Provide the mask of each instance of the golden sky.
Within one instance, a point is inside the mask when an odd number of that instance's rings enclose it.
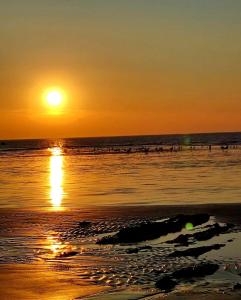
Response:
[[[241,131],[241,1],[231,0],[172,0],[168,1],[156,0],[92,0],[88,1],[76,0],[11,0],[0,2],[0,35],[1,39],[0,56],[0,139],[16,138],[67,137],[177,133],[224,131]],[[43,94],[50,87],[57,87],[64,91],[65,99],[63,107],[55,113],[44,103]]]

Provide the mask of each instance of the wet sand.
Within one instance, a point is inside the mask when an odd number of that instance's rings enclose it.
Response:
[[[164,292],[157,289],[151,291],[148,282],[152,282],[158,279],[159,275],[152,275],[151,280],[148,272],[143,278],[143,268],[149,268],[149,272],[154,268],[165,264],[171,251],[175,250],[177,246],[167,245],[165,239],[156,239],[139,243],[135,243],[124,245],[110,245],[104,246],[95,244],[98,238],[108,235],[111,231],[116,232],[124,225],[136,224],[143,220],[157,220],[183,214],[187,215],[205,213],[215,217],[216,222],[232,223],[240,227],[241,204],[212,204],[208,205],[143,206],[115,207],[93,207],[75,211],[70,210],[55,212],[1,210],[0,215],[2,222],[1,231],[1,238],[18,236],[30,237],[39,235],[39,227],[43,226],[47,233],[52,232],[61,239],[61,251],[67,251],[56,253],[45,246],[38,241],[37,247],[42,251],[33,253],[33,261],[8,264],[1,262],[0,277],[0,299],[51,299],[61,300],[78,299],[105,300],[121,300],[138,299],[155,300],[159,299],[176,300],[190,299],[223,300],[230,299],[235,300],[241,298],[241,292],[232,290],[232,286],[238,282],[238,271],[222,272],[226,259],[232,265],[235,261],[235,256],[229,260],[228,256],[233,247],[227,244],[227,251],[217,256],[215,250],[211,256],[204,256],[199,259],[193,258],[187,260],[182,258],[168,261],[172,267],[163,272],[173,272],[177,266],[182,269],[186,264],[199,263],[204,260],[213,261],[219,265],[219,277],[211,277],[209,282],[205,280],[200,285],[182,284],[170,292]],[[135,279],[130,286],[121,286],[118,281],[127,279],[128,275],[133,272]],[[236,243],[234,247],[241,262],[240,252],[241,246],[237,230],[235,234]],[[213,239],[210,243],[223,242],[226,246],[226,240],[222,235]],[[68,252],[71,242],[75,242],[76,252]],[[204,223],[198,230],[204,231],[212,225]],[[222,279],[229,288],[225,292],[222,288]],[[202,242],[196,241],[191,247],[203,246]],[[81,242],[83,232],[90,233],[84,237],[84,243]],[[166,236],[174,240],[178,233]],[[142,251],[141,245],[148,246],[147,250]],[[127,252],[140,247],[141,251]],[[111,278],[113,274],[117,277],[114,283]],[[93,227],[88,232],[89,224]],[[216,284],[206,287],[211,282]],[[28,247],[23,243],[22,248]],[[64,249],[64,242],[67,245]],[[226,255],[224,259],[221,255]]]
[[[108,289],[108,287],[88,284],[87,282],[81,282],[64,272],[54,271],[42,265],[35,264],[33,265],[27,265],[15,264],[13,265],[1,265],[0,280],[0,299],[5,300],[17,299],[26,300],[40,299],[43,300],[67,300],[80,298],[94,294]]]

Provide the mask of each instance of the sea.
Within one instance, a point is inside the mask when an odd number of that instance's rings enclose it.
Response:
[[[166,205],[175,204],[226,203],[240,203],[241,187],[240,183],[241,173],[241,133],[210,133],[202,134],[140,136],[88,138],[49,139],[31,140],[16,140],[0,141],[0,209],[16,208],[20,209],[49,210],[64,210],[94,206]]]

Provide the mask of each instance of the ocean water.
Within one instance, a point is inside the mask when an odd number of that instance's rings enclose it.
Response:
[[[8,208],[64,210],[93,206],[146,205],[216,203],[240,203],[241,187],[240,183],[241,173],[241,133],[224,133],[222,134],[211,134],[129,137],[69,139],[57,140],[32,140],[4,141],[0,142],[0,208]]]

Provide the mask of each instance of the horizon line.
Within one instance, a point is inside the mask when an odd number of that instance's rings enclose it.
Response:
[[[169,136],[175,136],[190,135],[194,135],[213,134],[222,134],[226,133],[241,134],[241,131],[211,131],[209,132],[192,132],[176,133],[172,133],[152,134],[140,134],[120,135],[116,135],[96,136],[83,136],[61,137],[50,137],[30,138],[10,138],[4,139],[0,138],[0,141],[6,141],[33,140],[52,140],[71,139],[89,139],[108,138],[115,138],[134,137],[140,137]]]

